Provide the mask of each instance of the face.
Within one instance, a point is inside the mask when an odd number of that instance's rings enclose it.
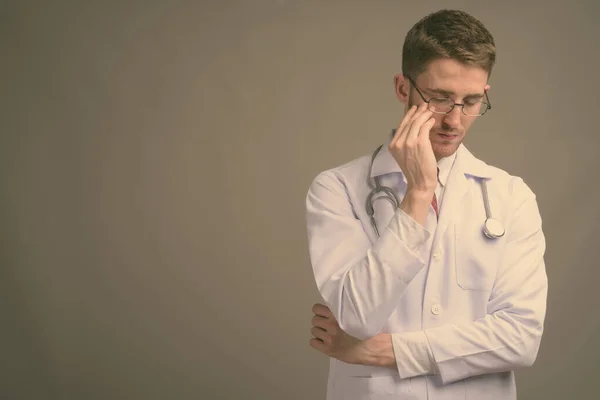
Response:
[[[448,98],[453,100],[457,103],[463,103],[467,101],[485,100],[484,93],[490,88],[487,84],[488,74],[484,69],[474,66],[468,66],[451,59],[439,59],[430,63],[426,71],[416,77],[411,77],[426,100],[433,98]],[[430,132],[430,139],[436,159],[447,157],[455,153],[474,121],[477,117],[464,115],[460,106],[455,106],[453,110],[446,114],[434,113],[435,123]],[[419,105],[425,102],[407,78],[397,74],[395,78],[397,98],[405,104],[405,112],[413,105]]]

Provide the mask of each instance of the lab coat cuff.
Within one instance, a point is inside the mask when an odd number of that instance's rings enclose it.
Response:
[[[388,226],[388,230],[391,230],[398,238],[402,242],[412,251],[416,254],[420,255],[421,251],[429,238],[430,234],[428,231],[413,218],[401,209],[397,209],[397,210],[390,222]]]
[[[396,363],[399,375],[402,379],[406,379],[424,375],[430,375],[434,373],[434,361],[432,353],[426,334],[422,331],[414,332],[392,334],[392,344]]]
[[[387,265],[393,268],[397,273],[400,279],[406,284],[410,283],[425,264],[425,254],[427,250],[426,244],[430,234],[428,231],[402,210],[398,209],[388,225],[385,234],[382,236],[382,240],[378,241],[374,248],[380,259]],[[413,262],[409,262],[412,258]]]

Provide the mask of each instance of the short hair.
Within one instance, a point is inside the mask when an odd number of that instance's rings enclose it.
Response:
[[[492,35],[479,20],[464,11],[454,10],[440,10],[424,17],[412,27],[405,37],[402,53],[402,70],[404,75],[414,79],[426,70],[431,62],[438,59],[453,59],[466,65],[482,67],[490,75],[496,59],[496,52],[495,43]]]

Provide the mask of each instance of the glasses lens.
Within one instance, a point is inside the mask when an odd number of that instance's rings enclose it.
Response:
[[[430,100],[430,105],[429,109],[434,112],[439,113],[447,113],[451,111],[453,107],[454,102],[452,100],[448,99],[435,99],[435,98]]]
[[[487,103],[481,101],[478,101],[474,102],[466,102],[464,107],[463,108],[464,113],[469,116],[479,116],[484,114],[488,109],[489,108]]]

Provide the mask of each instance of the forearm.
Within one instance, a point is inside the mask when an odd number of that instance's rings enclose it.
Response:
[[[365,340],[360,343],[360,363],[364,365],[376,366],[383,367],[396,368],[395,354],[394,353],[392,339],[392,335],[388,333],[381,333],[369,339]]]
[[[428,256],[427,242],[431,234],[401,209],[397,210],[377,241],[373,245],[365,235],[362,225],[357,229],[349,229],[348,224],[361,224],[355,219],[341,223],[326,222],[335,219],[318,214],[309,203],[308,214],[308,233],[310,257],[317,286],[322,297],[344,331],[360,339],[367,339],[379,333],[393,311],[397,306],[399,300],[412,280],[422,269]]]
[[[474,335],[472,331],[475,327],[466,327],[460,328],[449,324],[430,331],[436,351],[440,360],[436,363],[429,340],[425,331],[391,334],[379,334],[370,339],[361,342],[361,364],[375,366],[391,368],[398,371],[401,378],[409,378],[422,375],[441,374],[443,379],[447,383],[481,374],[513,370],[520,367],[529,366],[533,363],[539,347],[541,336],[541,327],[538,333],[534,331],[517,343],[497,348],[491,349],[488,343],[479,343],[479,347],[482,351],[477,353],[448,356],[455,351],[448,348],[449,342],[443,339],[447,336],[456,338],[451,339],[453,345],[474,341],[472,336],[493,335],[493,327],[477,327],[478,332]],[[453,365],[460,358],[460,365]],[[441,358],[445,351],[447,359]]]
[[[534,363],[540,346],[543,329],[542,322],[532,318],[527,319],[512,315],[510,311],[501,311],[467,325],[445,325],[425,331],[435,362],[435,369],[445,384],[469,377],[484,374],[509,371],[530,366]]]
[[[344,274],[332,277],[320,287],[321,294],[328,303],[343,330],[360,339],[368,339],[379,333],[396,307],[411,281],[425,265],[422,244],[426,237],[426,231],[420,231],[417,223],[399,209],[374,246],[366,251],[366,256],[346,270]]]
[[[394,364],[389,359],[389,349],[381,344],[377,348],[381,353],[378,358],[371,356],[369,360],[381,362],[378,366],[397,367],[400,377],[404,379],[422,375],[436,374],[440,375],[444,384],[483,374],[508,371],[523,367],[531,366],[535,360],[542,336],[542,326],[532,319],[528,320],[516,318],[509,313],[502,311],[465,325],[460,326],[449,324],[422,331],[391,334],[389,340],[393,348]]]
[[[380,225],[380,236],[372,243],[364,229],[370,225],[368,220],[361,221],[357,216],[358,211],[348,201],[344,187],[335,176],[324,172],[313,182],[307,196],[307,226],[309,251],[316,283],[320,294],[344,331],[359,339],[367,339],[379,333],[398,303],[406,288],[417,274],[422,270],[429,256],[429,250],[426,245],[431,235],[423,226],[432,196],[423,191],[409,191],[385,227]]]

